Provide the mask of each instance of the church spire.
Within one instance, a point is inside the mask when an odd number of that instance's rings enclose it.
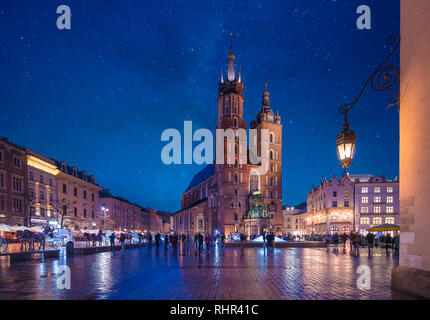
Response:
[[[266,111],[270,110],[270,93],[268,92],[267,85],[267,81],[265,84],[265,90],[263,94],[262,107],[263,110]]]
[[[235,57],[232,51],[232,33],[230,33],[230,52],[228,56],[227,78],[230,81],[234,81],[236,77],[236,73],[234,63]]]

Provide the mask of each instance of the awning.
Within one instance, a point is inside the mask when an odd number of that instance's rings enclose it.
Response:
[[[377,226],[368,229],[366,230],[372,232],[383,231],[398,231],[400,230],[400,226],[392,224],[385,224]]]
[[[28,229],[28,230],[32,232],[38,233],[42,233],[43,232],[43,228],[42,228],[38,226],[35,226]]]
[[[10,227],[15,230],[13,231],[24,231],[29,229],[27,227],[15,225],[15,226]]]
[[[14,232],[15,230],[7,225],[3,224],[0,224],[0,231],[9,232]]]

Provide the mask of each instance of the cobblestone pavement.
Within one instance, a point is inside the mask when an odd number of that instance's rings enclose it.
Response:
[[[398,257],[381,249],[375,249],[370,257],[364,249],[358,257],[342,251],[337,252],[333,249],[295,248],[276,248],[271,251],[260,248],[214,248],[209,252],[204,251],[199,255],[193,250],[168,250],[147,247],[122,251],[101,253],[85,256],[67,257],[63,255],[57,260],[16,262],[10,263],[3,260],[0,264],[0,299],[209,299],[362,299],[406,299],[412,297],[392,291],[390,286],[391,270],[398,264]],[[361,265],[369,266],[371,271],[371,289],[363,291],[358,289],[356,283],[359,276],[356,269]],[[71,272],[71,290],[58,290],[56,283],[60,275],[59,267],[65,264],[69,265]]]

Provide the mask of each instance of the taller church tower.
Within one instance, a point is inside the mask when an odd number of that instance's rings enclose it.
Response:
[[[219,231],[223,232],[227,235],[234,232],[240,232],[239,227],[242,219],[246,212],[246,206],[249,175],[247,163],[240,163],[239,158],[247,159],[247,145],[245,140],[241,146],[237,133],[240,128],[246,130],[247,125],[243,118],[243,93],[244,85],[241,78],[241,73],[237,69],[235,63],[235,59],[231,43],[229,54],[227,58],[227,70],[225,74],[222,70],[219,83],[218,110],[218,122],[217,129],[231,130],[235,133],[234,140],[229,143],[226,137],[224,143],[224,164],[216,164],[215,171],[218,189],[217,191],[218,199],[216,204],[217,208],[210,209],[214,213],[213,217],[219,227]],[[230,158],[230,165],[227,159],[227,154],[232,155]]]

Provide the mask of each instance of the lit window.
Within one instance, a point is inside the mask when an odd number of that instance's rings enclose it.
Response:
[[[395,222],[395,221],[394,217],[389,217],[385,218],[385,223],[388,224],[394,224]]]
[[[393,202],[393,197],[392,196],[388,196],[387,199],[387,203],[392,204]]]
[[[381,203],[381,197],[377,196],[379,197],[374,197],[374,203]]]
[[[369,208],[367,207],[362,207],[361,209],[361,213],[365,214],[369,213]]]
[[[349,197],[349,191],[345,191],[345,197]]]
[[[366,204],[368,203],[368,197],[362,197],[361,199],[361,203]]]
[[[374,207],[374,213],[381,213],[381,207]]]
[[[379,187],[375,187],[374,189],[374,193],[380,193],[381,192],[381,188]]]
[[[368,187],[363,187],[361,190],[361,191],[363,194],[368,193]]]
[[[378,225],[382,224],[382,218],[378,217],[379,218],[373,218],[373,224]]]
[[[388,206],[386,209],[386,213],[393,213],[394,211],[392,206]]]
[[[393,187],[387,187],[387,193],[393,193]]]
[[[370,223],[370,219],[368,218],[360,218],[360,224],[365,225],[371,224]]]

